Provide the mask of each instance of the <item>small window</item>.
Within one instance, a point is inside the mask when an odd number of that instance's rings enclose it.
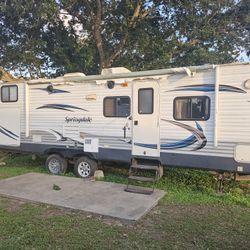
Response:
[[[11,86],[2,86],[1,91],[1,101],[4,102],[16,102],[18,99],[18,87],[15,85]]]
[[[146,88],[142,89],[139,89],[138,92],[138,113],[141,114],[152,114],[153,112],[153,101],[154,103],[153,96],[153,89],[151,88]]]
[[[130,116],[130,98],[128,97],[108,97],[104,98],[104,116],[107,117],[126,117]]]
[[[179,97],[175,98],[174,103],[174,119],[177,120],[208,120],[210,116],[210,98],[206,96],[201,96],[197,97]]]

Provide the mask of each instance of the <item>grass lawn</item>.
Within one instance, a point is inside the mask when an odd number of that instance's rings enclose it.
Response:
[[[130,224],[117,220],[42,204],[36,204],[0,197],[0,249],[131,249],[250,249],[250,197],[247,191],[242,190],[239,183],[228,182],[225,187],[226,194],[218,197],[213,190],[215,183],[214,178],[206,172],[190,170],[174,169],[169,168],[161,181],[157,184],[157,188],[166,190],[167,194],[160,202],[145,218],[134,224]],[[0,166],[0,179],[6,178],[30,172],[47,172],[43,167],[44,159],[31,160],[30,156],[8,157],[6,166]],[[122,183],[126,183],[127,168],[104,168],[105,180]],[[67,175],[73,175],[70,171]]]

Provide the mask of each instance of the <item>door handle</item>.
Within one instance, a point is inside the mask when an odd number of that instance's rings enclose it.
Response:
[[[134,125],[138,125],[138,121],[136,119],[134,122]]]

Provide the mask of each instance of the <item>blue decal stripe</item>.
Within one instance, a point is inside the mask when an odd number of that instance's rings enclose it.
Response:
[[[192,135],[191,136],[183,140],[173,143],[161,144],[161,149],[174,149],[187,147],[192,145],[197,142],[196,136]]]
[[[157,144],[147,144],[139,143],[135,143],[133,144],[140,147],[144,147],[153,149],[157,149]]]
[[[52,109],[63,110],[73,112],[75,111],[66,108],[58,107],[54,107],[42,106],[37,108],[38,109]]]
[[[1,133],[10,138],[14,140],[16,140],[18,139],[10,135],[1,128],[0,129],[0,133]]]
[[[165,92],[182,91],[198,91],[211,92],[215,91],[215,87],[214,84],[203,84],[201,85],[189,85],[176,87],[176,89],[168,91]],[[221,84],[220,86],[219,84],[219,91],[224,92],[230,92],[243,93],[247,93],[246,91],[240,88],[228,85]]]
[[[160,145],[160,149],[174,149],[187,147],[192,145],[197,142],[197,140],[195,136],[193,135],[186,139],[176,142],[172,143],[162,144]],[[155,144],[150,144],[134,143],[134,145],[141,147],[143,147],[153,149],[157,149],[157,145]]]
[[[37,108],[38,109],[56,109],[69,111],[74,112],[74,109],[77,110],[82,110],[88,112],[90,111],[87,110],[76,106],[64,104],[46,104]],[[73,110],[71,110],[72,108]]]
[[[18,138],[19,138],[19,136],[7,129],[1,126],[0,127],[0,128],[4,130],[8,133]]]
[[[50,90],[47,89],[49,88],[36,88],[34,89],[45,91],[49,93],[50,94],[65,93],[71,93],[69,91],[58,89],[53,88],[50,92]]]

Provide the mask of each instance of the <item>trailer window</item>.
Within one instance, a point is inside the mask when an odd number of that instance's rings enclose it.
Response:
[[[153,102],[154,104],[153,95],[153,88],[143,88],[138,90],[138,113],[141,114],[152,114],[153,112]]]
[[[2,86],[1,91],[1,101],[4,102],[16,102],[18,99],[18,87],[15,85],[11,85],[13,86]]]
[[[120,97],[108,97],[104,98],[104,116],[107,117],[126,117],[130,116],[130,98],[126,96]]]
[[[208,120],[210,116],[210,98],[206,96],[200,96],[196,97],[179,97],[175,98],[174,103],[174,119],[177,120]]]

